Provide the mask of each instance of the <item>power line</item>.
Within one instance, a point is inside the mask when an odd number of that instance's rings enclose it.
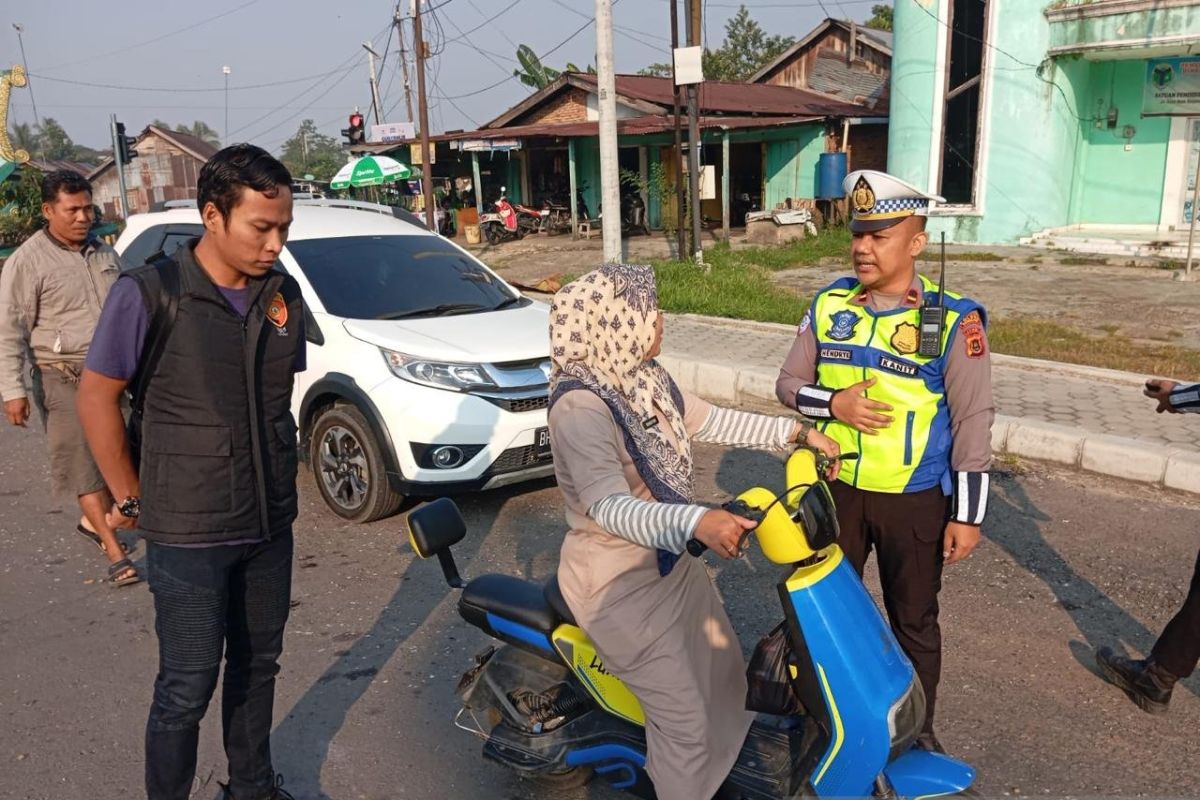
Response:
[[[275,130],[304,113],[309,109],[307,107],[286,117],[274,125],[260,132],[256,135],[252,137],[247,137],[252,140],[260,138]],[[350,69],[346,71],[335,81],[326,88],[323,92],[313,99],[314,102],[323,98],[344,81],[354,69],[353,64]]]
[[[247,0],[249,1],[232,9],[147,40],[124,46],[120,48],[102,53],[89,55],[83,58],[45,68],[49,70],[54,70],[83,63],[108,56],[125,53],[132,49],[154,43],[197,28],[224,17],[231,15],[259,2],[259,0]]]
[[[172,93],[222,93],[226,90],[222,87],[214,88],[144,87],[89,82],[58,78],[37,74],[29,74],[40,80],[64,84],[123,91]],[[289,85],[308,81],[328,75],[332,70],[327,70],[323,72],[285,80],[249,85],[230,87],[228,91],[232,92],[245,91]]]
[[[656,35],[634,31],[623,26],[619,26],[614,24],[613,28],[615,32],[620,34],[631,40],[644,46],[655,50],[656,52],[670,54],[669,50],[654,44],[649,43],[637,37],[643,35],[649,37],[659,39],[664,42],[668,41]],[[589,15],[572,7],[561,0],[553,0],[554,3],[572,13],[587,19],[592,19]]]
[[[446,40],[443,44],[448,44],[463,39],[481,29],[487,26],[505,14],[510,10],[521,2],[521,0],[514,0],[501,11],[484,21],[484,22],[468,31],[464,32],[456,25],[451,20],[451,23],[461,35],[455,39]]]

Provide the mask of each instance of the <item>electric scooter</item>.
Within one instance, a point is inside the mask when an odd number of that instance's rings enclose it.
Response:
[[[759,524],[753,531],[767,560],[787,567],[778,584],[786,646],[786,674],[779,678],[799,711],[782,715],[758,714],[735,764],[716,797],[744,800],[780,800],[784,798],[921,798],[967,794],[975,776],[973,768],[955,758],[913,747],[925,717],[925,696],[911,664],[836,541],[839,532],[834,502],[823,476],[832,462],[807,449],[798,449],[786,462],[787,490],[779,496],[763,488],[752,488],[724,507]],[[636,697],[604,664],[593,643],[576,624],[554,577],[544,585],[503,574],[483,575],[463,585],[450,549],[466,535],[466,525],[453,502],[443,497],[411,513],[409,543],[421,558],[438,558],[449,586],[462,589],[457,608],[464,619],[504,644],[480,652],[457,686],[463,703],[454,724],[483,739],[483,755],[525,777],[554,787],[579,786],[596,777],[645,799],[655,796],[645,768],[644,714]],[[702,555],[705,545],[692,539],[686,547],[692,556]]]

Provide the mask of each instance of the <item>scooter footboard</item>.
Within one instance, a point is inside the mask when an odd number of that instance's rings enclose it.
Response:
[[[902,798],[923,798],[954,795],[966,790],[973,784],[976,773],[969,765],[945,755],[914,748],[899,756],[885,767],[884,773],[896,794]]]

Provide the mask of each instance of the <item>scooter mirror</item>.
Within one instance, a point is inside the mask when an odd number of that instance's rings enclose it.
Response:
[[[456,504],[448,498],[439,498],[411,513],[408,519],[409,541],[414,551],[423,559],[436,556],[441,564],[446,581],[451,587],[460,588],[463,583],[458,573],[450,548],[465,537],[466,525]]]

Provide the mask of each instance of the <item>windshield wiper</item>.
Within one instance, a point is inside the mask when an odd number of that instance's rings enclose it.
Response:
[[[501,301],[498,305],[494,306],[492,310],[500,310],[522,302],[525,298],[521,296],[513,296]]]
[[[382,320],[394,320],[424,316],[439,316],[492,310],[488,307],[473,303],[446,303],[378,317]]]

